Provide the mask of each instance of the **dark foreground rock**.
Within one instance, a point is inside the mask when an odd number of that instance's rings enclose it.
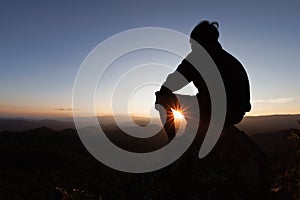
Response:
[[[158,200],[163,199],[190,199],[194,200],[215,199],[290,199],[298,196],[297,181],[299,177],[299,160],[286,156],[281,158],[279,154],[274,157],[267,156],[266,163],[263,154],[255,143],[244,133],[237,129],[227,130],[223,132],[222,136],[213,150],[208,156],[203,159],[198,158],[199,147],[194,145],[179,159],[169,166],[158,171],[141,174],[130,174],[116,171],[102,164],[90,155],[82,144],[75,130],[71,129],[56,131],[46,128],[41,128],[23,132],[0,132],[0,200],[23,199],[69,199],[95,200],[144,199]],[[265,173],[268,178],[264,179]]]

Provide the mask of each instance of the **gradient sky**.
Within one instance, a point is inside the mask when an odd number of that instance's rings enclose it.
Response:
[[[296,1],[191,1],[187,2],[183,1],[78,1],[23,1],[5,0],[0,2],[0,73],[0,117],[11,117],[57,116],[69,114],[72,106],[72,89],[77,71],[85,58],[92,49],[102,41],[115,34],[129,29],[148,26],[169,28],[183,33],[188,34],[199,21],[205,19],[218,21],[220,25],[220,42],[224,48],[238,58],[247,70],[251,84],[251,95],[253,110],[247,115],[288,114],[300,113],[300,36],[300,3]],[[99,108],[102,113],[109,112]],[[171,71],[176,68],[176,61],[174,65]],[[145,110],[141,110],[141,114],[145,114]]]

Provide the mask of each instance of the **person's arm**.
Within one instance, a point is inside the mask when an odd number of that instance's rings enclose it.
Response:
[[[191,65],[187,60],[183,60],[179,66],[177,67],[176,71],[168,75],[167,79],[166,80],[161,87],[159,91],[155,93],[156,97],[155,108],[159,111],[161,119],[163,123],[164,129],[165,130],[168,137],[168,142],[171,142],[173,138],[174,138],[176,134],[175,125],[173,122],[172,108],[175,109],[180,109],[180,105],[176,96],[173,92],[179,90],[190,82],[192,81],[192,74],[193,74]]]
[[[188,61],[184,59],[181,63],[173,73],[169,74],[166,80],[163,84],[160,90],[160,92],[173,92],[178,90],[182,88],[192,81],[194,73],[193,71],[193,67]]]
[[[156,101],[155,104],[159,104],[163,106],[166,109],[168,106],[164,104],[169,104],[171,101],[176,103],[177,99],[174,93],[172,92],[179,90],[190,82],[192,81],[192,77],[194,72],[192,70],[192,66],[185,58],[173,73],[169,74],[166,80],[161,87],[160,90],[155,93],[156,97]]]

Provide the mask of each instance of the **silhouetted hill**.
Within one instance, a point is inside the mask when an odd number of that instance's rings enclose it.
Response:
[[[145,174],[129,174],[116,171],[103,165],[90,155],[82,144],[75,129],[68,129],[57,131],[44,127],[34,129],[22,132],[6,131],[0,133],[0,199],[64,199],[58,196],[65,195],[65,199],[102,199],[106,200],[111,199],[132,199],[127,197],[132,195],[132,191],[146,195],[152,195],[161,193],[155,189],[165,187],[170,184],[168,181],[176,181],[172,179],[168,179],[174,176],[169,174],[169,170],[174,169],[175,164],[171,167],[157,172]],[[291,166],[289,154],[292,150],[287,139],[290,130],[282,132],[259,134],[253,136],[254,141],[262,148],[267,155],[270,153],[278,155],[277,157],[270,157],[271,160],[266,164],[269,171],[269,179],[272,184],[278,183],[277,177],[282,177]],[[106,125],[106,131],[113,141],[124,147],[137,152],[142,152],[151,150],[156,145],[155,149],[164,144],[164,136],[160,134],[150,142],[146,143],[139,141],[130,141],[118,127]],[[189,172],[185,171],[176,175],[182,178],[186,177]],[[292,180],[288,179],[281,183],[284,185],[290,184]],[[152,190],[151,188],[143,188],[148,184],[156,187]],[[133,184],[138,191],[129,189]],[[168,191],[162,190],[166,193],[172,193],[172,189]],[[274,160],[279,156],[281,156],[281,160]],[[186,169],[190,164],[186,163],[184,168]],[[147,198],[145,195],[139,199]],[[143,181],[150,181],[150,183],[142,182]],[[146,194],[144,191],[151,192]],[[269,198],[272,199],[281,199],[279,198]],[[94,127],[88,127],[89,130]],[[158,182],[151,183],[156,180]],[[286,193],[283,197],[287,197]]]
[[[274,154],[278,153],[283,154],[289,154],[295,151],[295,150],[291,142],[288,138],[292,131],[291,129],[287,129],[289,130],[284,130],[272,133],[266,133],[256,134],[251,137],[260,147],[266,154],[270,154],[270,153]]]
[[[41,120],[20,119],[0,119],[0,131],[26,131],[32,129],[34,129],[40,127],[46,127],[50,128],[54,130],[61,130],[69,128],[75,128],[74,123],[71,121],[60,121],[47,119]]]
[[[300,115],[271,115],[267,116],[248,116],[243,119],[241,123],[237,125],[238,128],[244,131],[249,135],[251,135],[259,133],[271,133],[298,127],[297,120],[299,120],[300,119]]]
[[[37,120],[21,118],[3,119],[0,118],[0,132],[3,131],[26,131],[31,129],[35,129],[39,127],[47,127],[49,128],[57,131],[70,128],[75,128],[74,121],[73,123],[73,118],[63,118],[62,120],[56,119],[49,119]],[[131,117],[123,115],[118,115],[114,117],[110,115],[106,116],[102,116],[98,117],[98,119],[101,123],[102,124],[106,126],[115,125],[115,120],[116,120],[123,125],[128,125],[131,120],[135,122],[137,124],[141,126],[147,125],[148,124],[150,120],[146,117],[134,116]],[[89,120],[89,118],[81,118],[80,120],[84,121]]]
[[[297,151],[295,144],[289,138],[290,134],[295,132],[296,129],[290,129],[286,130],[270,133],[257,134],[251,137],[261,148],[264,151],[266,160],[265,165],[266,182],[268,182],[270,186],[270,189],[275,196],[270,195],[270,199],[293,199],[298,200],[300,197],[300,157],[299,150]]]
[[[99,199],[124,199],[127,193],[126,188],[131,184],[127,183],[136,175],[119,172],[105,166],[95,159],[85,148],[82,144],[75,129],[68,129],[57,131],[44,127],[34,129],[22,132],[6,131],[0,132],[0,158],[1,162],[0,169],[0,199],[64,199],[56,196],[67,195],[66,199],[80,199],[84,200]],[[140,140],[131,142],[131,138],[124,137],[125,133],[114,126],[107,126],[105,130],[110,139],[126,149],[137,152],[146,152],[160,147],[164,141],[163,136],[159,134],[146,142]],[[89,130],[94,127],[88,127]]]
[[[269,116],[249,116],[245,117],[241,123],[237,127],[245,132],[249,135],[253,135],[259,133],[271,133],[293,128],[297,128],[297,122],[300,118],[300,115],[271,115]],[[0,131],[24,131],[41,127],[48,127],[54,130],[61,130],[69,128],[75,128],[75,126],[72,118],[68,118],[61,120],[55,119],[57,120],[48,119],[42,120],[20,119],[0,119]],[[121,126],[132,126],[129,120],[133,120],[137,124],[141,126],[149,125],[150,119],[146,117],[134,116],[130,118],[129,116],[118,115],[114,117],[123,125]],[[114,118],[110,115],[98,117],[99,122],[107,127],[110,126],[115,126]],[[159,119],[154,119],[154,123],[161,126]],[[87,120],[87,118],[82,118],[81,121]]]
[[[97,199],[105,197],[104,199],[119,199],[123,196],[120,182],[121,178],[125,184],[126,180],[122,178],[125,174],[117,172],[101,164],[90,155],[82,144],[75,130],[73,129],[68,129],[60,131],[55,131],[45,127],[39,128],[23,132],[10,132],[6,131],[0,133],[0,158],[1,162],[0,169],[0,199],[63,199],[62,196],[66,195],[64,199]]]

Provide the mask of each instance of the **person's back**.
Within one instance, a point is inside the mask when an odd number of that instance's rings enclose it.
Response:
[[[192,54],[194,53],[197,54],[197,45],[193,45],[194,41],[195,42],[199,43],[208,53],[215,63],[221,75],[224,85],[226,94],[227,106],[227,111],[226,124],[231,125],[239,123],[242,119],[245,114],[245,112],[249,112],[251,109],[250,98],[250,89],[249,82],[246,71],[240,62],[234,57],[222,48],[221,44],[218,42],[219,34],[217,28],[219,23],[210,23],[206,21],[203,21],[194,28],[191,34]],[[189,67],[180,69],[176,69],[184,76],[187,77],[189,81],[192,81],[199,92],[198,96],[200,101],[208,102],[207,106],[211,107],[210,102],[210,95],[206,85],[201,75],[194,70],[190,70],[186,69],[194,66],[190,65]]]
[[[251,110],[249,81],[245,70],[241,63],[234,57],[219,46],[215,46],[211,47],[205,47],[217,66],[222,77],[226,93],[227,107],[226,125],[231,125],[239,123],[243,119],[245,112],[249,112]],[[195,87],[197,85],[197,81],[195,81]]]

